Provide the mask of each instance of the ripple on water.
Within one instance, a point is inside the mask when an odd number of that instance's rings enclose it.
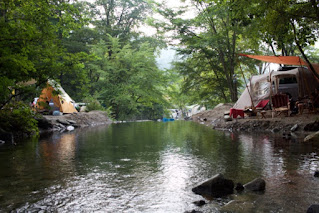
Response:
[[[318,149],[301,144],[284,141],[280,138],[272,138],[266,135],[233,134],[219,133],[192,123],[182,122],[164,124],[150,123],[146,124],[128,124],[100,132],[92,130],[92,134],[81,133],[78,137],[66,137],[65,140],[43,141],[33,148],[25,149],[26,153],[19,151],[5,158],[0,154],[0,158],[9,165],[2,164],[0,172],[9,166],[16,169],[10,174],[0,175],[0,186],[9,186],[5,191],[0,187],[0,202],[5,199],[2,195],[11,194],[9,201],[2,201],[9,210],[14,209],[21,212],[135,212],[183,212],[195,209],[204,212],[217,212],[224,207],[233,208],[235,212],[304,212],[310,204],[319,202],[319,193],[317,189],[318,179],[313,178],[313,172],[318,169],[319,164]],[[246,183],[257,177],[263,177],[266,181],[266,190],[264,194],[246,193],[242,195],[238,194],[222,199],[206,200],[207,204],[199,208],[192,203],[204,198],[192,193],[191,188],[216,174],[223,173],[226,177],[238,182]],[[21,156],[13,161],[11,156]],[[140,130],[145,125],[146,132]],[[21,192],[18,197],[13,194]],[[33,186],[42,183],[40,187]],[[72,139],[74,143],[67,143]],[[230,200],[235,200],[228,205]]]

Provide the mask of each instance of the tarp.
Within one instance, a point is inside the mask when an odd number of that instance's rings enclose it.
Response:
[[[307,66],[308,65],[304,60],[297,56],[268,56],[254,55],[240,54],[238,55],[243,56],[259,60],[271,63],[283,64],[288,65],[303,65]]]
[[[55,108],[59,109],[60,112],[65,113],[77,113],[77,111],[74,106],[73,104],[75,103],[59,84],[52,80],[49,80],[46,87],[43,89],[40,96],[36,106],[39,109],[45,109],[45,107],[49,107],[44,105],[49,102],[53,102]]]
[[[240,54],[238,55],[243,56],[259,60],[271,63],[274,63],[288,65],[292,65],[307,66],[310,71],[311,69],[308,63],[304,61],[304,60],[297,56],[271,56],[253,55],[244,54]],[[311,63],[316,73],[319,75],[319,64],[315,63]],[[319,80],[318,78],[317,80]]]

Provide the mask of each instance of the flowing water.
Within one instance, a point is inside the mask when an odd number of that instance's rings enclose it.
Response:
[[[182,212],[194,210],[206,212],[305,212],[311,204],[319,203],[319,179],[312,177],[319,164],[319,148],[311,144],[302,144],[295,139],[289,140],[265,134],[238,134],[216,131],[192,122],[175,121],[166,123],[158,122],[128,123],[77,130],[69,133],[56,134],[14,145],[0,145],[0,212],[161,212]],[[225,177],[241,183],[246,183],[258,177],[266,179],[266,191],[262,194],[252,193],[234,194],[225,198],[209,200],[193,193],[191,188],[218,173],[222,173]],[[204,199],[207,204],[202,207],[195,206],[192,202]]]

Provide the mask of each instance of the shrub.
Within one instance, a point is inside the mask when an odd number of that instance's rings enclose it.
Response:
[[[85,103],[87,103],[85,111],[90,112],[88,111],[101,110],[105,110],[105,108],[101,105],[99,101],[95,99],[89,99],[85,101],[87,102]]]
[[[35,118],[35,112],[31,110],[31,108],[21,102],[14,102],[16,103],[11,103],[6,105],[1,111],[0,109],[0,128],[5,131],[7,132],[11,132],[15,135],[21,136],[26,135],[30,136],[30,135],[39,133],[37,122],[34,118]]]

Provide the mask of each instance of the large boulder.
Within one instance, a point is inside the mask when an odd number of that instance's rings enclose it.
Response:
[[[305,131],[319,131],[319,121],[315,121],[315,122],[307,124],[304,128]]]
[[[38,128],[40,129],[47,130],[53,128],[53,124],[48,120],[46,118],[42,117],[43,118],[34,118],[37,120],[38,124]]]
[[[266,184],[265,180],[264,180],[261,178],[257,178],[252,181],[244,185],[245,190],[252,191],[264,191],[265,189]]]
[[[304,142],[308,142],[319,141],[319,131],[317,132],[316,132],[307,136],[304,138]]]
[[[217,174],[217,175],[195,187],[192,190],[195,194],[204,195],[215,197],[222,197],[233,193],[234,186],[234,182],[231,180],[223,178],[225,177],[221,174]]]
[[[314,204],[312,205],[307,209],[307,213],[319,213],[319,205],[318,204]]]

